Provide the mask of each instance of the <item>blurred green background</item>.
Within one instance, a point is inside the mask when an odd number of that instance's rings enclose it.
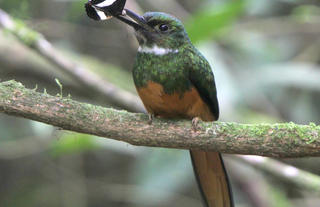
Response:
[[[221,112],[221,121],[234,121],[244,123],[296,122],[300,124],[319,123],[320,109],[320,0],[233,0],[160,0],[128,0],[127,7],[139,13],[147,11],[160,11],[173,14],[184,22],[192,40],[210,62],[215,73]],[[193,174],[187,151],[135,147],[122,143],[96,137],[71,133],[43,124],[0,114],[0,207],[35,207],[39,206],[86,207],[129,207],[200,206],[201,202]],[[42,34],[67,58],[74,60],[86,66],[107,80],[128,91],[136,93],[130,74],[137,48],[137,44],[132,29],[114,19],[107,22],[93,22],[84,13],[84,0],[0,0],[0,8]],[[37,87],[39,92],[46,89],[48,93],[56,95],[60,90],[54,79],[58,78],[63,85],[64,95],[71,94],[73,99],[109,107],[101,95],[92,92],[48,62],[31,49],[23,45],[11,34],[0,28],[0,81],[16,79],[30,88]],[[319,194],[307,191],[280,178],[254,168],[247,164],[235,160],[233,156],[227,156],[225,160],[232,182],[236,207],[318,207],[320,202]],[[320,160],[316,158],[280,160],[320,175]]]

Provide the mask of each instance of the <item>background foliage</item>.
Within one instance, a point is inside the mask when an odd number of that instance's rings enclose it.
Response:
[[[144,11],[161,11],[173,14],[184,22],[192,40],[208,59],[213,68],[216,78],[223,121],[235,121],[245,123],[274,122],[287,122],[292,121],[302,124],[313,122],[319,125],[320,105],[320,2],[312,0],[299,1],[295,0],[228,0],[164,0],[160,1],[146,0],[128,0],[128,7],[140,13]],[[134,147],[121,143],[85,135],[75,134],[35,122],[0,115],[0,207],[13,206],[64,206],[68,207],[123,206],[200,206],[199,194],[194,179],[187,151]],[[68,58],[78,61],[109,81],[124,89],[135,93],[130,71],[134,60],[137,44],[131,29],[115,20],[103,23],[92,21],[86,17],[83,7],[84,0],[0,0],[0,8],[44,35],[48,39]],[[61,92],[55,81],[57,77],[63,85],[64,95],[71,94],[74,99],[110,107],[109,103],[102,102],[102,98],[63,73],[5,31],[0,29],[0,81],[15,79],[30,87],[53,94]],[[318,206],[320,202],[318,195],[301,189],[289,182],[243,163],[237,161],[229,155],[226,159],[234,190],[237,207],[281,207]],[[320,175],[320,161],[316,158],[281,160]]]

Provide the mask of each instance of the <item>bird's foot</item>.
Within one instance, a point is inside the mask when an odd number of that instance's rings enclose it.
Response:
[[[148,114],[149,119],[148,122],[149,125],[152,125],[153,122],[154,114]]]
[[[192,127],[193,131],[195,131],[196,132],[199,128],[198,123],[200,123],[198,122],[202,120],[198,117],[196,117],[192,119]]]

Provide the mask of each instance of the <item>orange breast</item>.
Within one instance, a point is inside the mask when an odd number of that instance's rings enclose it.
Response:
[[[136,89],[144,105],[149,113],[166,118],[175,118],[179,117],[191,119],[197,117],[205,121],[214,121],[215,119],[208,106],[201,98],[197,90],[193,88],[183,94],[178,93],[168,94],[165,93],[162,86],[159,84],[151,81],[144,87]]]

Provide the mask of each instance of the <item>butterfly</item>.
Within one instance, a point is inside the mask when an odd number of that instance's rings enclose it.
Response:
[[[126,0],[90,0],[85,4],[85,8],[88,16],[93,19],[97,21],[103,20],[107,20],[115,16],[124,15],[125,13],[124,9],[126,2]]]

